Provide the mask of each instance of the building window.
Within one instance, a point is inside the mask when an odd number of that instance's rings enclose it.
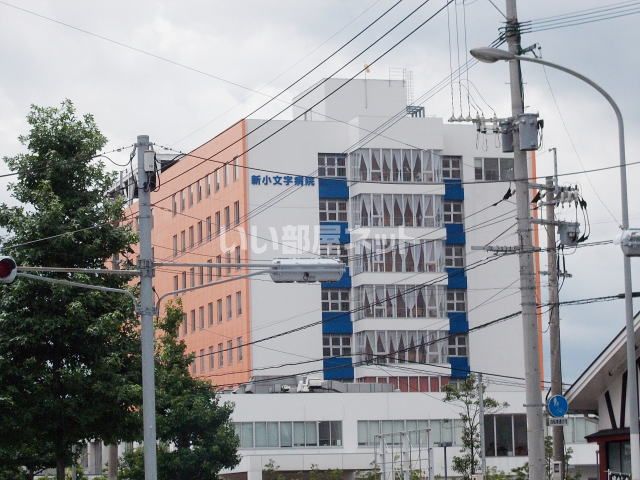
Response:
[[[392,444],[399,445],[401,441],[400,432],[412,432],[410,439],[412,445],[416,446],[421,445],[426,446],[430,443],[450,442],[455,446],[461,445],[463,424],[460,420],[438,419],[430,420],[358,420],[357,427],[358,446],[374,446],[378,441],[377,437],[381,434],[388,434],[387,441]],[[426,430],[430,430],[429,435]]]
[[[445,267],[451,267],[460,268],[464,267],[465,261],[465,251],[464,246],[452,245],[446,245],[445,248]]]
[[[390,183],[430,183],[439,182],[441,178],[441,156],[430,151],[414,149],[383,149],[375,148],[369,149],[365,148],[356,150],[349,154],[349,163],[351,171],[351,178],[355,180]]]
[[[339,259],[343,263],[348,264],[348,252],[346,244],[326,244],[324,245],[320,245],[320,255],[324,257],[331,258],[335,258]]]
[[[186,289],[187,287],[187,274],[186,272],[182,272],[181,274],[182,284],[182,289]]]
[[[206,229],[206,240],[209,241],[211,240],[212,234],[212,225],[211,216],[207,216],[205,221]]]
[[[457,156],[442,156],[442,176],[444,180],[458,180],[462,179],[462,172],[461,165],[462,161],[461,157]]]
[[[466,312],[466,295],[464,290],[447,290],[447,312]]]
[[[342,154],[334,154],[320,153],[318,156],[318,177],[329,178],[346,178],[346,155]]]
[[[172,197],[172,216],[175,216],[177,212],[177,203],[176,194],[173,194]]]
[[[207,283],[211,283],[213,280],[213,266],[209,266],[208,268],[207,266]],[[206,263],[212,264],[212,260],[210,259],[206,261],[208,262]]]
[[[474,158],[474,164],[475,180],[497,181],[498,180],[514,180],[514,162],[513,158]]]
[[[232,340],[228,340],[227,343],[227,359],[228,365],[231,365],[233,361],[233,344]]]
[[[187,187],[188,197],[188,206],[191,207],[193,206],[194,199],[193,194],[193,190],[192,185],[190,185]]]
[[[179,277],[178,275],[174,275],[173,280],[173,290],[175,291],[179,290]]]
[[[484,423],[485,437],[485,452],[486,456],[524,456],[528,454],[526,435],[527,430],[526,423],[526,415],[522,414],[509,415],[503,414],[501,415],[485,415]]]
[[[204,306],[200,306],[199,309],[199,329],[201,329],[201,330],[205,328],[205,315]]]
[[[236,266],[235,265],[236,270],[239,270],[240,269],[241,257],[241,251],[239,246],[236,246],[234,250]]]
[[[196,235],[197,243],[200,244],[203,242],[203,225],[202,221],[199,221],[197,224]]]
[[[209,326],[213,325],[214,321],[214,309],[213,302],[209,302],[207,306],[208,320],[208,324]]]
[[[220,182],[219,171],[220,169],[219,168],[214,171],[214,191],[217,192],[220,190]]]
[[[228,184],[228,163],[224,163],[222,167],[223,173],[223,185],[226,187]]]
[[[185,192],[183,188],[180,192],[180,210],[182,213],[185,209]]]
[[[444,340],[448,335],[448,331],[440,330],[372,330],[359,332],[354,334],[356,361],[380,364],[409,363],[432,364],[444,364],[448,362],[447,353],[447,344]]]
[[[218,345],[218,367],[220,368],[224,366],[224,354],[223,345],[224,344],[220,343]]]
[[[226,273],[229,274],[231,271],[231,253],[229,250],[225,255],[225,262],[227,265],[226,269]]]
[[[352,289],[352,301],[354,312],[354,320],[366,318],[446,318],[446,298],[445,293],[446,287],[433,285],[422,286],[410,285],[363,285]]]
[[[214,348],[213,346],[209,346],[208,349],[209,365],[209,369],[212,370],[214,369]]]
[[[190,275],[190,287],[194,287],[196,286],[195,279],[195,267],[191,267],[189,271]]]
[[[238,316],[242,314],[242,293],[241,291],[237,291],[235,295],[236,295],[236,313]]]
[[[186,232],[183,230],[180,235],[181,243],[181,252],[184,253],[186,252]]]
[[[234,183],[238,178],[239,174],[238,157],[234,157],[232,161],[233,179]]]
[[[199,359],[200,367],[200,372],[203,373],[205,369],[205,351],[204,349],[200,349]]]
[[[221,277],[222,273],[222,266],[221,268],[222,260],[222,256],[220,255],[219,254],[216,258],[216,262],[218,265],[216,268],[216,275],[219,279]]]
[[[341,311],[346,312],[350,309],[350,289],[321,289],[322,307],[322,312],[337,312]]]
[[[209,197],[211,193],[211,180],[210,175],[206,175],[205,178],[205,193],[207,197]]]
[[[462,202],[449,202],[445,201],[443,207],[443,220],[445,224],[451,224],[455,223],[459,224],[463,223],[463,206]]]
[[[217,319],[218,323],[222,323],[223,318],[222,305],[222,299],[218,299],[217,302]]]
[[[191,332],[195,332],[196,328],[196,314],[195,310],[191,310],[190,313],[190,330]]]
[[[467,335],[456,335],[454,336],[450,336],[448,340],[448,356],[451,357],[468,356],[467,343]]]
[[[188,230],[189,236],[189,247],[191,250],[194,246],[195,241],[194,236],[194,227],[192,226],[190,226]]]
[[[220,211],[216,211],[214,215],[215,223],[214,221],[215,231],[215,236],[219,236],[221,232],[221,222]]]
[[[371,194],[367,193],[357,195],[350,199],[349,204],[351,213],[350,218],[354,228],[365,227],[426,227],[431,228],[440,227],[442,222],[442,195],[414,194]]]
[[[236,346],[237,354],[237,359],[240,363],[243,359],[243,341],[242,337],[237,337],[237,348]]]
[[[242,422],[234,423],[234,428],[239,440],[240,449],[257,448],[301,448],[308,447],[315,448],[320,447],[343,446],[342,433],[342,421],[311,421],[309,422]]]
[[[341,356],[351,356],[351,336],[337,335],[323,335],[323,357],[325,358]]]
[[[187,315],[188,314],[184,313],[182,315],[182,334],[183,336],[187,335],[188,331],[188,324]]]
[[[196,183],[196,198],[198,203],[201,202],[202,198],[202,185],[200,180],[199,179]]]
[[[321,200],[319,202],[320,221],[347,221],[347,202],[343,200]]]
[[[199,266],[198,268],[197,281],[199,286],[203,285],[204,279],[204,268],[203,266]]]
[[[444,242],[440,240],[424,240],[410,241],[394,239],[357,240],[353,245],[352,254],[352,266],[354,275],[365,272],[435,272],[443,270],[444,262]]]
[[[233,312],[232,311],[232,297],[231,295],[227,295],[226,298],[226,308],[227,320],[231,320]]]
[[[173,255],[174,257],[178,255],[178,240],[177,235],[173,235],[172,239],[172,243]]]
[[[230,214],[230,210],[229,206],[228,206],[224,208],[224,212],[225,230],[227,231],[229,230],[231,225]]]
[[[239,201],[235,201],[234,204],[234,225],[239,225],[240,221],[240,203]]]

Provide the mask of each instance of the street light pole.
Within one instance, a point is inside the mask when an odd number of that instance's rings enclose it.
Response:
[[[521,151],[518,132],[514,127],[513,132],[514,174],[516,187],[517,229],[519,251],[519,274],[522,316],[523,342],[526,391],[527,439],[528,444],[529,474],[531,479],[540,480],[544,478],[545,463],[544,444],[544,421],[541,388],[540,354],[534,271],[533,246],[531,227],[527,151]],[[506,0],[507,23],[506,37],[510,53],[514,56],[509,63],[509,72],[511,95],[512,119],[515,123],[524,112],[521,70],[517,55],[520,53],[520,35],[517,15],[516,0]]]
[[[630,257],[623,252],[623,261],[625,297],[626,341],[627,371],[628,384],[627,407],[629,414],[631,466],[632,479],[640,479],[640,430],[638,408],[638,396],[635,338],[633,315],[631,264]],[[535,63],[562,71],[583,81],[595,89],[608,101],[616,116],[618,128],[618,140],[620,171],[622,221],[620,226],[623,232],[629,228],[627,178],[624,127],[623,118],[619,107],[610,95],[596,83],[587,77],[569,68],[538,58],[525,57],[509,52],[493,48],[472,49],[470,53],[479,60],[490,63],[500,60],[510,61],[517,60]]]

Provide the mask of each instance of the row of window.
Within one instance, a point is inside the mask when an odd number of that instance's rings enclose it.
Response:
[[[353,275],[365,272],[433,272],[442,271],[445,263],[444,256],[443,240],[421,241],[410,241],[394,239],[385,240],[380,239],[358,241],[353,244]]]
[[[441,442],[451,442],[454,446],[462,445],[463,424],[461,420],[453,419],[432,419],[430,420],[360,420],[357,425],[358,431],[358,446],[375,446],[379,441],[379,435],[385,435],[385,444],[390,445],[401,445],[401,433],[408,434],[412,446],[421,445],[425,446]]]
[[[489,181],[502,180],[510,180],[514,179],[514,158],[474,158],[474,166],[475,180],[485,180]]]
[[[445,318],[448,304],[448,292],[445,286],[439,285],[418,286],[414,285],[366,285],[353,288],[352,296],[355,321],[364,318]]]
[[[220,235],[223,231],[227,231],[240,223],[240,201],[235,201],[233,205],[233,219],[231,216],[231,211],[230,206],[225,207],[222,212],[224,216],[224,224],[221,223],[221,211],[215,211],[212,222],[212,216],[207,216],[204,221],[198,221],[195,225],[191,226],[186,230],[181,230],[179,238],[177,234],[172,237],[172,248],[174,257],[181,253],[185,253],[187,249],[191,249]]]
[[[414,194],[367,194],[355,195],[351,200],[351,220],[354,228],[365,227],[426,227],[434,228],[442,226],[442,195]]]
[[[221,254],[216,257],[216,265],[214,268],[212,259],[207,260],[208,263],[213,265],[207,267],[202,266],[196,267],[191,267],[188,272],[184,271],[180,275],[176,274],[173,278],[173,286],[175,291],[196,287],[213,282],[215,271],[215,278],[219,279],[223,274],[223,258]],[[224,262],[228,265],[224,268],[228,275],[232,270],[232,259],[231,250],[225,253]],[[234,258],[235,264],[233,267],[236,271],[240,269],[238,265],[241,261],[241,251],[239,246],[234,247]]]
[[[197,310],[197,314],[195,309],[190,310],[189,316],[187,313],[183,313],[182,332],[182,337],[190,333],[194,333],[196,329],[201,330],[205,329],[205,325],[212,326],[215,322],[222,323],[225,316],[227,320],[232,320],[234,314],[233,303],[233,297],[230,293],[224,300],[224,308],[222,298],[216,300],[216,302],[208,302],[205,315],[205,306],[200,306]],[[238,290],[235,294],[235,315],[239,316],[243,314],[242,292]]]
[[[415,375],[417,376],[395,376],[373,377],[362,377],[357,380],[360,383],[372,383],[389,384],[393,385],[394,389],[403,392],[441,392],[449,382],[449,377],[441,376]]]
[[[322,178],[346,178],[346,155],[338,153],[318,153],[318,176]]]
[[[217,350],[214,349],[214,346],[209,346],[207,351],[200,349],[199,354],[196,355],[191,364],[191,372],[193,375],[198,374],[203,374],[216,368],[223,368],[225,365],[225,351],[227,366],[232,365],[234,360],[234,351],[237,363],[243,362],[243,349],[244,345],[242,337],[237,337],[235,347],[233,340],[228,340],[225,348],[223,343],[218,343]]]
[[[342,446],[342,421],[314,421],[312,422],[242,422],[234,423],[235,432],[239,439],[240,448],[281,448],[304,447],[321,447]]]
[[[448,335],[448,331],[442,330],[397,331],[391,330],[380,330],[376,331],[363,331],[355,334],[356,362],[372,362],[381,364],[394,363],[444,364],[448,362],[448,343],[445,339]]]
[[[349,163],[351,170],[351,180],[397,183],[433,183],[440,182],[442,178],[441,171],[441,156],[431,151],[412,149],[395,149],[361,148],[349,154]]]
[[[236,182],[239,177],[239,168],[236,157],[233,160],[216,169],[212,174],[209,174],[181,190],[177,193],[172,195],[172,214],[176,215],[178,211],[183,213],[187,208],[191,208],[195,203],[201,202],[203,198],[210,198],[212,191],[216,193],[220,190],[221,186],[226,187],[231,181]]]
[[[462,334],[449,337],[446,342],[438,340],[444,336],[440,335],[432,340],[426,341],[416,344],[414,338],[416,332],[398,331],[387,331],[385,336],[372,332],[364,332],[359,339],[361,342],[364,337],[364,349],[359,348],[358,353],[363,354],[367,360],[373,360],[377,363],[405,363],[409,362],[430,363],[427,352],[431,354],[431,358],[441,363],[442,358],[441,354],[443,349],[442,345],[446,345],[447,357],[468,356],[468,340],[466,335]],[[327,358],[352,355],[352,340],[350,335],[342,335],[328,334],[323,336],[323,358]],[[369,339],[375,335],[377,340],[375,353]],[[389,358],[374,358],[375,355],[389,355]],[[420,360],[420,355],[425,356],[424,362]]]

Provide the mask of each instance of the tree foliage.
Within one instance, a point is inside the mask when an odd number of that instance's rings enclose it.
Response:
[[[454,456],[452,460],[452,468],[461,475],[464,480],[470,480],[472,475],[478,471],[480,464],[480,450],[481,446],[479,417],[480,413],[480,398],[477,378],[473,375],[469,375],[468,377],[455,383],[448,384],[445,388],[445,401],[450,402],[458,406],[460,410],[460,418],[462,422],[462,443],[459,456]],[[507,404],[501,404],[492,398],[484,396],[484,402],[485,414],[494,412]]]
[[[165,316],[158,321],[157,328],[162,334],[157,343],[156,360],[157,437],[162,442],[158,452],[158,466],[159,480],[208,480],[216,477],[221,469],[234,467],[240,461],[237,454],[238,440],[230,420],[232,407],[229,403],[222,404],[211,383],[193,378],[189,373],[189,366],[193,360],[193,354],[187,355],[185,343],[177,338],[178,328],[183,318],[183,311],[180,303],[167,305]],[[125,455],[119,474],[120,480],[143,480],[144,474],[142,449],[138,449]]]
[[[0,463],[7,468],[25,466],[32,472],[57,465],[59,478],[72,456],[72,448],[87,439],[102,438],[109,442],[133,437],[139,427],[135,405],[139,404],[139,356],[133,355],[139,348],[137,326],[131,303],[125,296],[19,279],[14,284],[0,287],[0,454]],[[19,138],[27,152],[3,159],[11,170],[17,172],[17,180],[8,188],[19,206],[0,205],[0,227],[6,232],[0,250],[14,256],[19,265],[65,267],[101,268],[112,255],[127,252],[136,238],[131,229],[123,225],[123,202],[107,196],[114,179],[93,156],[107,143],[91,115],[79,116],[71,102],[67,99],[58,107],[32,107],[27,119],[29,132]],[[110,276],[51,274],[47,276],[123,288],[127,280]],[[46,241],[31,241],[47,237]]]

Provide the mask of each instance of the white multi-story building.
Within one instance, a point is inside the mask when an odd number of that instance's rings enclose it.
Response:
[[[509,256],[489,260],[487,252],[472,246],[515,245],[515,206],[505,193],[512,191],[513,157],[502,152],[495,136],[478,133],[473,125],[447,124],[440,118],[426,116],[424,109],[407,105],[404,81],[356,79],[285,128],[286,121],[242,120],[164,170],[160,192],[153,192],[155,257],[189,262],[260,263],[278,257],[340,257],[349,267],[340,281],[320,284],[279,284],[247,278],[216,284],[224,276],[247,273],[237,267],[158,270],[154,286],[159,295],[181,288],[206,286],[181,295],[186,314],[180,335],[196,356],[191,373],[236,394],[223,397],[235,403],[234,419],[241,441],[242,463],[229,474],[257,478],[272,459],[284,472],[336,467],[351,475],[371,467],[374,435],[430,427],[432,442],[452,442],[455,455],[460,431],[457,408],[443,401],[442,387],[473,372],[483,372],[489,395],[510,406],[486,420],[488,465],[507,471],[527,461],[522,327],[519,316],[483,329],[469,330],[520,309],[517,257]],[[592,428],[582,419],[574,419],[566,435],[576,444],[573,463],[579,466],[594,464],[595,455],[576,431]],[[287,393],[280,387],[301,375],[333,382],[333,393]],[[346,81],[331,79],[297,97],[293,111],[296,117]],[[443,452],[436,447],[432,453],[434,473],[442,475]]]

